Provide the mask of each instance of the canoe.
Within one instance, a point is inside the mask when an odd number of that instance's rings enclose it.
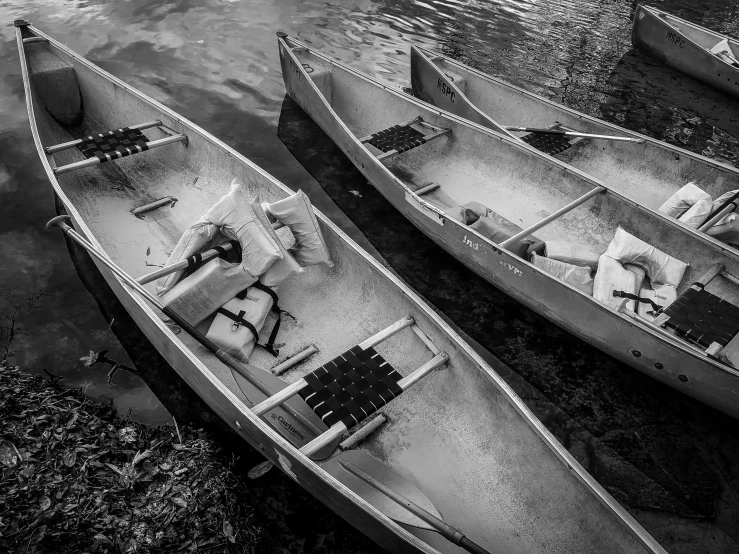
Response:
[[[149,280],[147,265],[163,263],[183,232],[227,191],[230,181],[236,177],[252,196],[271,203],[293,192],[243,156],[186,119],[120,81],[24,21],[15,23],[31,130],[44,169],[54,191],[70,216],[73,229],[57,218],[52,222],[91,253],[98,268],[132,318],[176,372],[236,433],[320,501],[391,552],[453,553],[461,551],[438,533],[438,520],[434,525],[394,503],[378,486],[388,486],[461,532],[445,532],[456,541],[469,540],[495,552],[665,552],[661,547],[564,449],[502,379],[417,294],[355,244],[320,212],[315,214],[334,266],[314,265],[279,286],[280,306],[290,313],[279,330],[280,358],[257,347],[246,364],[234,364],[220,350],[213,354],[197,335],[204,327],[177,329],[159,313]],[[316,421],[295,415],[311,409],[303,397],[307,382],[337,369],[332,360],[362,375],[374,375],[377,382],[363,390],[379,412],[357,425],[328,419],[345,409],[361,421],[362,416],[337,394],[339,405],[317,418],[322,404],[313,402]],[[146,148],[112,160],[83,156],[76,140],[124,127],[146,134]],[[340,389],[359,401],[348,385]]]
[[[691,181],[716,199],[725,192],[739,189],[739,172],[736,168],[581,113],[471,68],[453,59],[413,45],[411,49],[411,76],[413,92],[419,98],[454,114],[499,132],[521,139],[564,163],[590,175],[637,202],[656,210],[676,191]],[[545,129],[556,125],[558,129],[573,129],[588,134],[613,137],[626,140],[612,140],[558,136],[510,130],[509,127]],[[683,229],[713,243],[729,255],[739,257],[739,248],[684,224]]]
[[[345,153],[368,180],[414,225],[480,276],[525,305],[607,353],[664,383],[739,419],[739,372],[699,343],[690,342],[662,325],[606,306],[578,288],[540,269],[514,251],[529,234],[544,242],[561,241],[607,246],[614,238],[619,227],[670,256],[689,264],[677,290],[682,300],[695,281],[704,280],[710,284],[710,298],[724,298],[731,307],[738,302],[739,264],[720,246],[698,234],[686,233],[683,224],[635,201],[573,167],[565,165],[521,141],[443,111],[321,54],[298,40],[287,36],[278,38],[285,86],[289,94]],[[471,202],[478,202],[524,231],[499,243],[453,216],[458,207]],[[733,328],[739,331],[739,319],[732,318]],[[390,135],[390,148],[383,142]],[[681,321],[676,313],[672,323]]]
[[[739,96],[739,42],[729,37],[674,16],[668,13],[650,6],[640,5],[636,8],[632,30],[632,43],[636,47],[681,71],[734,96]]]

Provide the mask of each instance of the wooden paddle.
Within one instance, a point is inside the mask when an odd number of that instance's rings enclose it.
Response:
[[[574,131],[569,131],[557,129],[536,128],[513,126],[503,126],[503,128],[510,131],[519,132],[538,133],[560,135],[596,139],[608,140],[635,143],[640,144],[645,143],[646,140],[642,138],[637,138],[605,135],[591,134]]]
[[[431,501],[415,486],[386,465],[372,456],[362,451],[345,451],[325,463],[323,468],[330,474],[389,518],[402,524],[439,533],[451,542],[475,554],[489,554],[491,553],[470,540],[459,530],[444,522],[441,515]]]
[[[63,215],[54,218],[47,223],[47,229],[57,227],[83,247],[109,269],[126,284],[176,323],[202,345],[215,354],[217,358],[234,371],[233,375],[247,400],[254,405],[288,386],[283,380],[266,371],[248,364],[243,364],[222,350],[174,311],[169,308],[126,273],[103,253],[68,225],[69,215]],[[264,419],[284,436],[299,447],[306,445],[314,438],[328,430],[327,426],[298,395],[268,413],[264,414]],[[314,454],[315,459],[326,459],[334,450],[342,438],[338,437],[331,443]]]

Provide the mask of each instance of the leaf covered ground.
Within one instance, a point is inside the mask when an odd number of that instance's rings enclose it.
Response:
[[[254,552],[260,537],[245,482],[232,471],[235,460],[201,431],[166,427],[146,427],[116,416],[111,407],[90,401],[80,391],[64,388],[40,377],[21,373],[18,367],[0,367],[0,552],[41,553],[76,553],[194,552],[233,553]]]

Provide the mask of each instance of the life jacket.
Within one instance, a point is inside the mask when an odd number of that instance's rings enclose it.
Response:
[[[706,220],[712,209],[713,203],[710,195],[695,185],[694,183],[690,182],[677,191],[664,203],[660,206],[659,211],[671,217],[675,218],[693,228],[699,228]]]
[[[259,333],[263,327],[270,311],[277,314],[277,320],[266,343],[261,346],[274,356],[278,356],[278,351],[274,349],[276,336],[280,327],[282,314],[288,314],[278,306],[278,296],[275,290],[258,281],[240,293],[217,310],[206,336],[220,348],[238,360],[247,363],[254,348],[257,344]]]
[[[277,286],[287,279],[304,271],[292,255],[284,246],[275,232],[257,197],[250,205],[257,219],[272,239],[279,247],[282,258],[275,261],[260,277],[260,282],[267,286]]]
[[[162,302],[168,307],[174,310],[190,324],[195,325],[201,322],[241,291],[253,284],[258,279],[242,268],[242,264],[233,264],[221,258],[215,258],[202,265],[199,269],[176,284],[161,297]]]
[[[537,267],[549,273],[559,279],[592,296],[593,292],[593,279],[591,276],[591,271],[589,267],[572,265],[564,262],[547,258],[533,253],[531,261]]]
[[[295,245],[289,251],[297,262],[304,267],[317,264],[333,265],[331,260],[312,206],[308,197],[302,190],[284,199],[266,205],[265,212],[289,228],[295,238]]]
[[[225,195],[213,206],[206,212],[205,219],[211,223],[220,227],[221,232],[230,239],[239,241],[242,253],[242,269],[249,274],[256,276],[262,275],[275,261],[283,258],[281,247],[269,225],[265,226],[264,221],[257,216],[253,208],[254,204],[247,197],[246,192],[238,181],[233,179],[229,192]]]
[[[643,297],[636,293],[642,290],[645,277],[649,278],[652,290],[665,299],[665,303],[658,308],[652,307],[655,313],[663,309],[677,297],[669,291],[676,291],[687,268],[687,264],[659,250],[618,227],[615,235],[604,254],[600,257],[598,270],[595,277],[593,298],[618,312],[624,304],[630,309],[638,313],[643,302],[649,304],[647,296]]]
[[[593,271],[597,271],[599,258],[606,250],[609,245],[603,244],[589,244],[577,243],[566,241],[545,241],[544,256],[551,259],[556,260],[577,266],[589,266]]]
[[[191,226],[183,233],[174,249],[167,260],[166,265],[168,266],[195,255],[200,252],[217,236],[218,228],[203,217],[200,220]],[[182,277],[188,269],[183,269],[159,278],[156,282],[156,293],[161,296],[171,289]]]

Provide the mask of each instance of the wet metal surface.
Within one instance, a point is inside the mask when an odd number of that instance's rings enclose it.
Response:
[[[410,41],[437,49],[472,66],[591,115],[728,162],[739,160],[739,112],[737,101],[631,48],[630,21],[635,3],[616,0],[545,1],[373,0],[322,1],[138,0],[101,1],[7,0],[0,2],[0,286],[0,349],[7,349],[11,362],[33,371],[64,375],[66,384],[85,387],[91,396],[112,398],[119,409],[149,423],[169,422],[169,415],[138,376],[119,371],[108,385],[106,365],[87,367],[80,358],[92,351],[108,350],[107,358],[137,368],[174,416],[214,424],[206,408],[180,413],[191,393],[174,383],[158,355],[136,332],[114,301],[80,270],[81,282],[60,235],[43,231],[43,224],[55,214],[54,199],[37,158],[26,115],[12,20],[22,17],[110,72],[204,127],[295,189],[304,188],[318,206],[365,246],[371,245],[390,266],[473,339],[512,367],[506,378],[566,447],[671,552],[739,552],[739,432],[737,423],[641,375],[555,327],[480,280],[417,232],[376,193],[284,92],[274,32],[282,29],[350,65],[401,86],[407,85]],[[318,505],[274,471],[257,494],[284,518],[270,520],[274,533],[295,532],[295,545],[309,552],[352,543],[351,532],[330,518],[311,531],[304,520]],[[739,36],[739,0],[654,0],[655,6],[723,33]]]

